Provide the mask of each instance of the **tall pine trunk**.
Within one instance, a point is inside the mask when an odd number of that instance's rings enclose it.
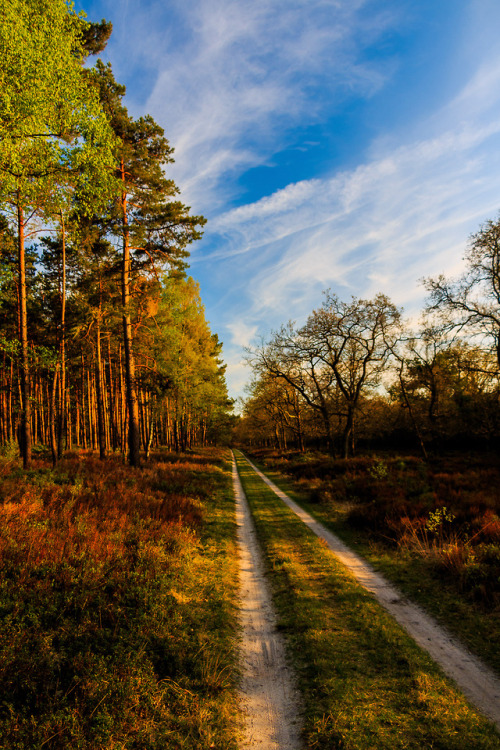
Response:
[[[139,410],[135,379],[135,362],[133,352],[133,338],[130,311],[130,267],[131,263],[130,252],[130,235],[127,211],[127,196],[124,190],[121,198],[123,233],[122,289],[123,321],[125,360],[125,374],[126,394],[129,420],[128,432],[129,462],[131,466],[140,466],[140,445]],[[125,166],[122,158],[121,165],[122,180],[125,184]]]
[[[103,382],[101,344],[101,311],[99,308],[98,319],[96,329],[96,389],[97,411],[98,433],[99,453],[100,459],[104,459],[106,455],[105,417],[104,411],[103,392]]]
[[[61,209],[60,215],[62,243],[62,255],[61,259],[62,269],[60,293],[61,309],[60,367],[60,376],[59,387],[60,391],[57,439],[57,457],[61,458],[63,450],[63,437],[66,425],[66,371],[65,348],[65,335],[66,321],[65,317],[66,307],[66,243],[64,217]]]
[[[24,469],[30,468],[32,453],[31,417],[30,388],[30,376],[27,329],[27,301],[26,278],[25,251],[24,216],[19,189],[17,194],[18,236],[18,264],[19,286],[19,318],[21,353],[21,392],[22,398],[19,437],[20,450],[23,461]]]
[[[57,462],[57,447],[56,424],[56,414],[57,410],[56,399],[59,366],[57,364],[53,377],[50,399],[50,443],[53,467]]]

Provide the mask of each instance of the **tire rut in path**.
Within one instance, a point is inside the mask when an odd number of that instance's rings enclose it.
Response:
[[[243,713],[243,739],[240,743],[241,750],[299,750],[302,746],[300,739],[300,702],[293,674],[286,660],[283,638],[276,628],[276,618],[266,578],[260,549],[247,501],[239,478],[233,454],[233,485],[236,502],[236,515],[240,556],[240,581],[241,601],[240,618],[243,629],[243,636],[241,649],[243,666],[240,687],[241,704]]]
[[[350,570],[361,585],[374,594],[380,603],[422,648],[426,650],[442,669],[456,684],[471,703],[500,729],[500,681],[489,667],[472,654],[432,618],[419,607],[408,600],[380,574],[374,571],[368,563],[349,548],[335,535],[305,511],[261,472],[249,459],[245,457],[250,466],[289,508],[319,537],[325,541],[330,549],[343,564]]]

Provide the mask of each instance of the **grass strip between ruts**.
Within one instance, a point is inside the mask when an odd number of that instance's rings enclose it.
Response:
[[[305,707],[304,728],[305,744],[308,750],[324,749],[361,750],[404,748],[462,749],[500,748],[500,738],[491,724],[468,705],[465,699],[444,676],[428,655],[422,651],[334,557],[323,544],[279,499],[262,481],[238,452],[236,457],[242,483],[250,505],[267,564],[280,626],[286,635],[290,653],[297,671]]]

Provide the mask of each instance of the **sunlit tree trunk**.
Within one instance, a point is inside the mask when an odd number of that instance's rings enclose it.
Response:
[[[50,402],[50,443],[53,467],[56,465],[57,459],[57,446],[56,423],[56,414],[57,406],[56,401],[58,377],[58,365],[56,367],[53,378]]]
[[[31,414],[30,391],[30,376],[27,325],[27,302],[26,279],[25,250],[24,218],[20,192],[18,189],[17,196],[18,240],[18,267],[19,289],[19,317],[21,352],[21,393],[22,397],[20,431],[19,438],[20,448],[24,469],[30,467],[32,455]]]
[[[64,216],[61,210],[60,215],[61,239],[62,239],[61,252],[61,283],[60,290],[61,312],[60,354],[59,400],[59,408],[57,438],[57,455],[59,459],[62,455],[63,449],[63,437],[65,432],[67,415],[66,410],[66,368],[65,347],[66,333],[65,329],[66,325],[66,242]]]
[[[131,466],[140,466],[140,447],[139,412],[135,378],[135,362],[133,352],[133,339],[130,312],[130,267],[131,263],[130,252],[130,234],[127,211],[127,195],[123,191],[121,201],[122,210],[123,238],[122,287],[123,322],[125,358],[125,371],[126,393],[129,419],[128,432],[129,462]],[[121,164],[122,180],[125,184],[125,168],[123,158]]]
[[[82,445],[85,450],[88,446],[87,442],[86,415],[85,390],[85,375],[84,358],[83,349],[82,347],[81,356],[81,365],[82,369],[81,374],[81,401],[82,423]]]
[[[103,393],[101,343],[101,328],[100,319],[101,311],[99,308],[96,330],[96,389],[97,411],[98,433],[99,455],[102,460],[106,457],[105,416],[104,412]]]

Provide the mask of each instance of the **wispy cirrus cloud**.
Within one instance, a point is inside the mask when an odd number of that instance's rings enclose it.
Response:
[[[301,319],[321,303],[321,290],[332,287],[343,296],[371,296],[382,290],[414,315],[423,302],[424,290],[418,281],[423,277],[443,272],[454,274],[460,271],[467,238],[488,217],[495,216],[498,209],[500,190],[500,97],[488,104],[489,118],[485,118],[477,90],[468,82],[461,93],[428,123],[429,136],[403,145],[374,145],[372,160],[353,168],[327,177],[294,183],[253,203],[227,211],[214,221],[211,229],[217,237],[210,245],[216,249],[205,257],[206,262],[217,260],[231,266],[233,280],[238,277],[237,266],[251,269],[246,295],[239,289],[239,298],[245,298],[243,319],[261,332],[277,326],[289,317]],[[234,345],[239,344],[239,324],[231,326]],[[487,85],[483,90],[485,98],[492,97]],[[471,97],[478,107],[471,106]]]
[[[250,3],[232,0],[193,0],[187,3],[173,3],[179,15],[188,14],[191,22],[182,47],[165,47],[156,64],[159,75],[145,105],[159,120],[168,124],[168,134],[176,150],[176,163],[172,173],[181,186],[187,201],[209,213],[217,211],[229,197],[234,199],[237,177],[244,169],[264,163],[290,139],[290,130],[306,117],[309,122],[320,120],[325,108],[354,94],[370,96],[382,86],[390,72],[387,63],[367,63],[358,53],[385,32],[395,18],[387,12],[364,14],[366,0],[347,3],[328,0],[310,0],[306,3],[287,0],[254,0]]]

